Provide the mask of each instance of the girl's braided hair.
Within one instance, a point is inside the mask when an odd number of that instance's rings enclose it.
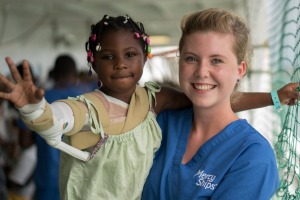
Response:
[[[147,54],[148,58],[152,57],[151,53],[150,42],[149,36],[145,32],[143,24],[140,22],[136,22],[131,18],[128,15],[113,17],[107,15],[103,15],[105,16],[96,24],[91,25],[91,32],[85,46],[87,53],[87,60],[89,67],[91,67],[94,61],[94,55],[96,51],[100,51],[101,49],[100,38],[106,33],[110,31],[117,31],[121,29],[127,30],[133,33],[133,37],[134,37],[140,41],[143,49]]]

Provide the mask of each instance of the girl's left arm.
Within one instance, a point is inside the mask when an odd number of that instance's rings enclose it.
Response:
[[[237,112],[252,109],[264,107],[272,105],[274,105],[272,100],[271,93],[267,92],[237,92],[232,95],[232,98],[231,103],[233,111]],[[284,86],[277,91],[278,96],[280,100],[281,105],[287,105],[291,106],[297,104],[299,99],[299,92],[297,89],[299,83],[288,83],[288,84]]]
[[[272,97],[270,92],[235,92],[232,96],[231,103],[233,111],[236,112],[258,108],[260,108],[268,106],[273,105]],[[179,90],[175,88],[166,86],[162,86],[161,91],[156,94],[157,105],[153,106],[155,111],[157,114],[164,110],[171,109],[178,109],[190,106],[192,106],[191,101],[187,98],[185,94]],[[280,101],[282,105],[287,105],[291,106],[298,103],[299,92],[297,89],[299,83],[289,83],[284,86],[277,91]]]
[[[192,104],[191,102],[184,93],[179,90],[172,87],[164,86],[162,86],[160,92],[156,93],[156,102],[157,102],[156,106],[154,105],[153,105],[155,113],[157,114],[164,110],[171,109],[178,109],[190,106],[192,106]]]

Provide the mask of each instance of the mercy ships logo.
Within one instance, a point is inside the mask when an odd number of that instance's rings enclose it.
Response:
[[[207,189],[214,190],[218,184],[213,184],[214,179],[215,181],[216,176],[214,175],[208,174],[203,171],[205,170],[200,170],[192,177],[197,178],[196,186],[197,185],[199,187],[203,187],[201,188]]]

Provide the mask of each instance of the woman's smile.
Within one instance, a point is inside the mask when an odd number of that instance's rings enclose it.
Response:
[[[216,85],[208,84],[194,83],[192,83],[192,85],[195,89],[200,90],[208,91],[213,89],[216,88]]]

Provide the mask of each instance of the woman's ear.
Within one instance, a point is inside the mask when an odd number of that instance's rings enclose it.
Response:
[[[247,71],[247,65],[245,61],[243,61],[239,64],[238,69],[238,76],[240,80],[242,77],[246,75]]]

